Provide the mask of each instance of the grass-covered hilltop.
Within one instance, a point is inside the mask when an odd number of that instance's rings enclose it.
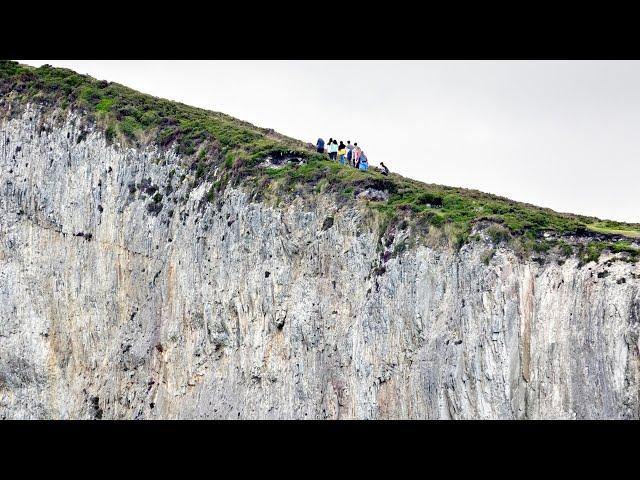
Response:
[[[57,110],[71,109],[82,112],[85,119],[103,129],[108,142],[130,146],[154,144],[165,150],[174,149],[183,159],[184,172],[175,172],[194,187],[206,182],[212,184],[206,199],[215,202],[228,185],[252,189],[256,198],[264,201],[320,193],[333,194],[340,201],[362,201],[383,218],[381,237],[390,231],[409,230],[415,240],[437,230],[456,247],[479,239],[472,227],[480,222],[488,224],[487,233],[495,244],[510,243],[521,253],[539,255],[552,251],[565,258],[575,254],[583,261],[596,260],[602,251],[608,250],[629,261],[640,260],[640,249],[634,244],[640,237],[640,225],[596,219],[591,217],[560,213],[477,191],[422,183],[396,174],[385,176],[373,170],[365,172],[330,161],[316,152],[312,145],[279,134],[270,129],[260,128],[229,116],[146,95],[112,82],[102,81],[64,69],[47,66],[36,68],[0,60],[0,113],[18,112],[22,104],[31,103]],[[364,199],[359,195],[366,190],[387,191],[382,200]]]

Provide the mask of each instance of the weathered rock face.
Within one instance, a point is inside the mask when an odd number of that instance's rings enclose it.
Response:
[[[620,261],[591,263],[579,268],[574,258],[562,264],[519,260],[513,252],[500,248],[486,265],[487,244],[473,243],[456,252],[443,248],[414,247],[381,262],[375,221],[359,203],[341,208],[327,196],[319,196],[312,208],[302,202],[276,207],[250,201],[242,190],[226,189],[221,206],[204,201],[209,185],[189,191],[173,155],[108,146],[102,133],[81,126],[79,117],[69,116],[56,127],[34,107],[0,123],[0,418],[628,418],[639,418],[640,267]]]

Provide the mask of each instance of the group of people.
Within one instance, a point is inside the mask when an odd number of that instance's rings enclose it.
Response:
[[[350,141],[345,144],[334,139],[330,138],[325,148],[325,141],[319,137],[316,143],[317,152],[322,153],[327,153],[330,160],[337,161],[343,165],[347,164],[364,171],[367,171],[369,167],[369,161],[363,150],[355,143],[352,145]],[[384,175],[388,175],[389,171],[382,161],[380,164],[380,170]]]

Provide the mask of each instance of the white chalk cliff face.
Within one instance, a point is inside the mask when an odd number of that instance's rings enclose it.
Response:
[[[489,240],[467,244],[459,252],[446,248],[411,247],[380,266],[377,224],[363,200],[341,207],[328,194],[279,206],[253,201],[240,189],[227,188],[220,203],[204,200],[210,184],[189,191],[175,156],[108,145],[101,130],[83,127],[78,116],[70,115],[57,121],[31,106],[17,116],[0,120],[0,418],[148,418],[413,419],[639,418],[640,265],[616,260],[610,255],[580,267],[574,257],[563,264],[520,260],[512,251],[500,247],[487,266],[482,259]]]

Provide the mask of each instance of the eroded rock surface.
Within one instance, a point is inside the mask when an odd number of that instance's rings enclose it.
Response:
[[[638,418],[639,372],[640,266],[604,257],[579,268],[574,258],[562,264],[522,261],[511,251],[499,247],[488,263],[483,258],[488,246],[473,242],[457,252],[442,248],[413,247],[381,259],[377,226],[357,199],[352,206],[339,206],[325,195],[309,205],[300,201],[276,207],[250,201],[241,189],[226,189],[220,206],[204,201],[210,184],[191,191],[176,171],[178,158],[149,148],[142,151],[107,145],[103,133],[85,126],[73,115],[57,126],[32,107],[19,116],[0,122],[0,418],[455,418]]]

